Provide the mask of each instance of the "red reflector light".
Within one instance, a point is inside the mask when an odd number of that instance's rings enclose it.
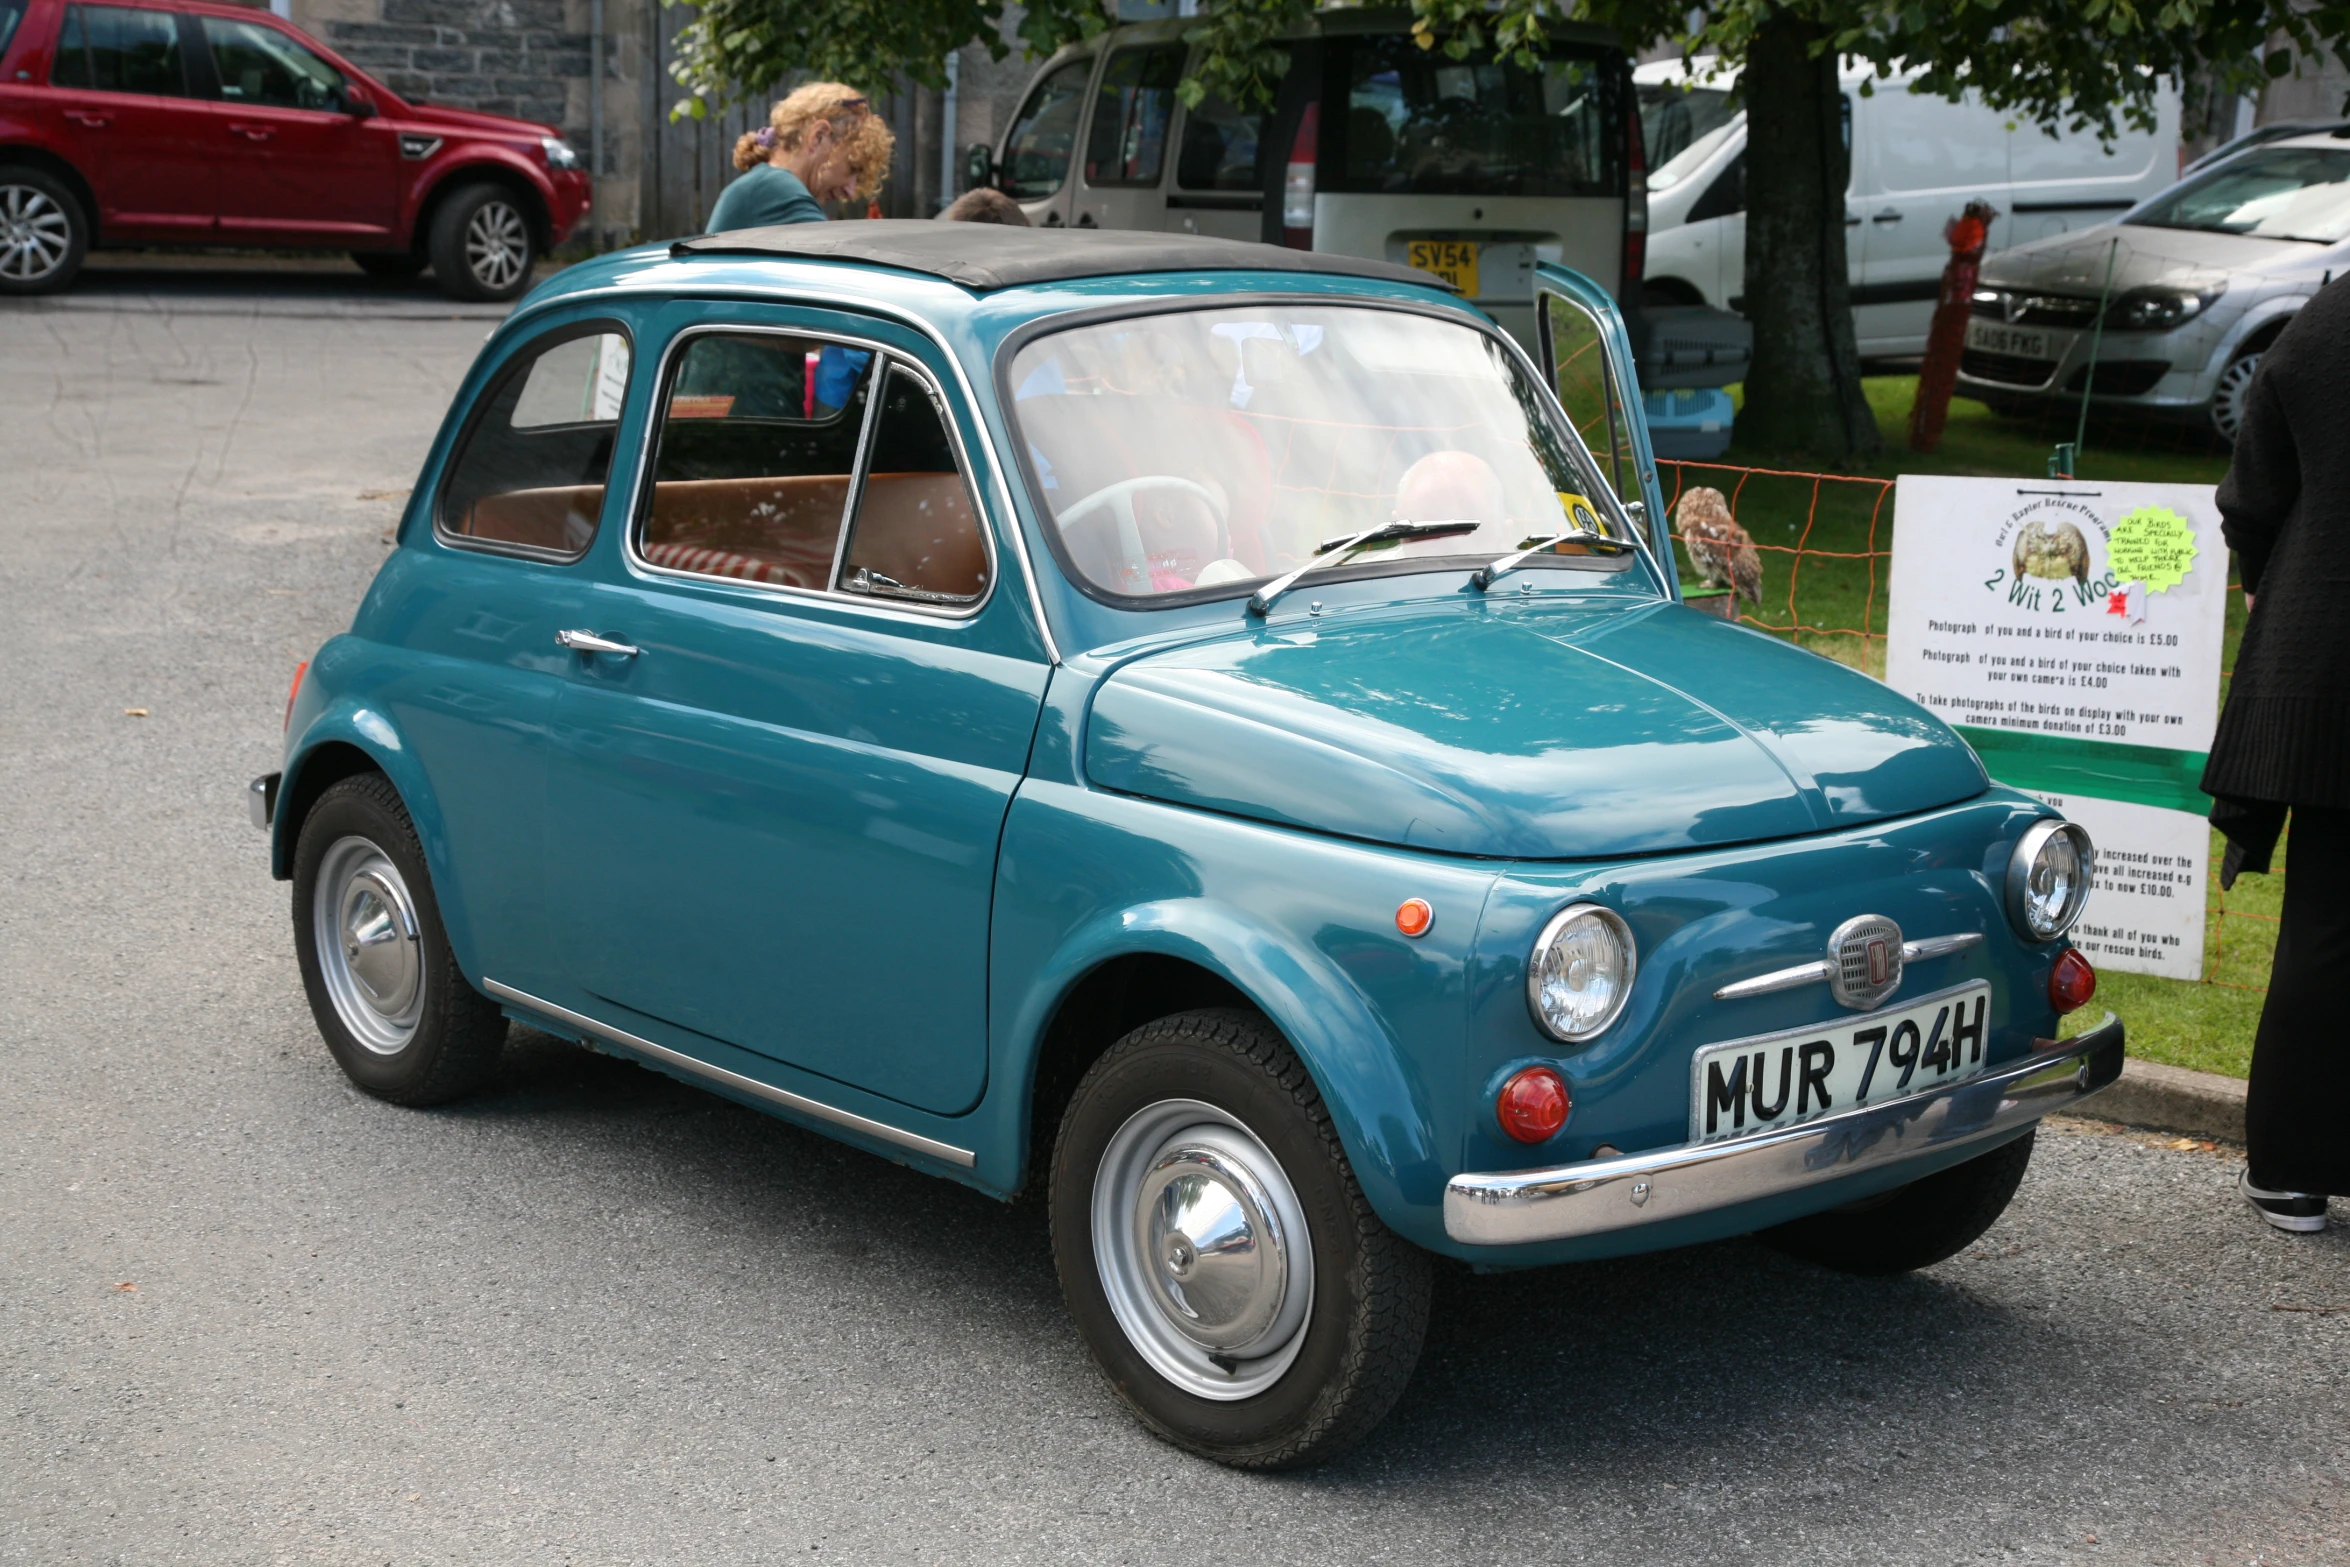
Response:
[[[1398,929],[1405,937],[1416,938],[1425,934],[1433,925],[1433,910],[1426,900],[1415,897],[1404,901],[1396,910],[1395,922]]]
[[[1567,1085],[1559,1073],[1548,1067],[1536,1066],[1521,1071],[1508,1080],[1497,1099],[1497,1115],[1503,1130],[1514,1139],[1528,1144],[1546,1141],[1562,1128],[1572,1107]]]
[[[2097,978],[2092,965],[2077,949],[2069,947],[2060,954],[2051,970],[2048,986],[2051,1003],[2059,1013],[2069,1013],[2086,1005],[2095,995]]]
[[[289,691],[281,724],[281,731],[289,727],[291,711],[302,684],[308,665],[307,661],[301,661],[297,666]]]
[[[1294,136],[1285,171],[1282,215],[1284,244],[1291,249],[1312,250],[1317,166],[1319,102],[1309,102],[1304,108]]]

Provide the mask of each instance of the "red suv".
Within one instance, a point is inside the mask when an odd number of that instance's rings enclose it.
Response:
[[[562,240],[590,204],[589,180],[579,157],[553,128],[484,113],[411,104],[269,13],[197,0],[0,0],[0,293],[38,293],[66,287],[93,243],[170,243],[342,249],[375,275],[413,276],[429,265],[447,294],[478,301],[512,298],[527,288],[535,258]]]

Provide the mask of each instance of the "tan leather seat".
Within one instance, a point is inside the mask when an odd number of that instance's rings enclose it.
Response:
[[[813,589],[827,585],[848,492],[847,474],[664,481],[656,484],[642,539],[643,554],[657,564]],[[752,568],[717,569],[710,561],[681,565],[696,550],[752,562]]]
[[[467,511],[460,530],[464,536],[570,553],[579,552],[592,539],[603,504],[604,485],[525,489],[479,497]]]
[[[987,558],[978,520],[962,477],[954,473],[878,473],[869,475],[844,563],[844,576],[862,568],[891,578],[906,587],[958,597],[977,597],[987,585]]]

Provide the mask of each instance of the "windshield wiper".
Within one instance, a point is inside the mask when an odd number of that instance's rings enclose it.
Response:
[[[1274,603],[1307,573],[1337,563],[1356,550],[1376,543],[1448,536],[1478,531],[1482,524],[1474,520],[1447,520],[1422,522],[1394,521],[1348,535],[1322,541],[1311,559],[1257,590],[1247,602],[1246,612],[1266,617]]]
[[[1562,543],[1579,543],[1591,548],[1612,553],[1631,553],[1635,547],[1629,542],[1595,530],[1575,529],[1524,540],[1517,551],[1495,560],[1474,574],[1471,582],[1481,591],[1489,588],[1493,582],[1513,571],[1529,558]]]

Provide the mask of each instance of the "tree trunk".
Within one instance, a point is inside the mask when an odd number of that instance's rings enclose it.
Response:
[[[1785,10],[1774,9],[1753,36],[1740,81],[1747,115],[1744,311],[1754,325],[1754,354],[1735,431],[1744,446],[1829,460],[1868,456],[1880,450],[1880,433],[1863,391],[1851,312],[1845,215],[1850,162],[1834,52],[1808,53],[1826,30]]]

